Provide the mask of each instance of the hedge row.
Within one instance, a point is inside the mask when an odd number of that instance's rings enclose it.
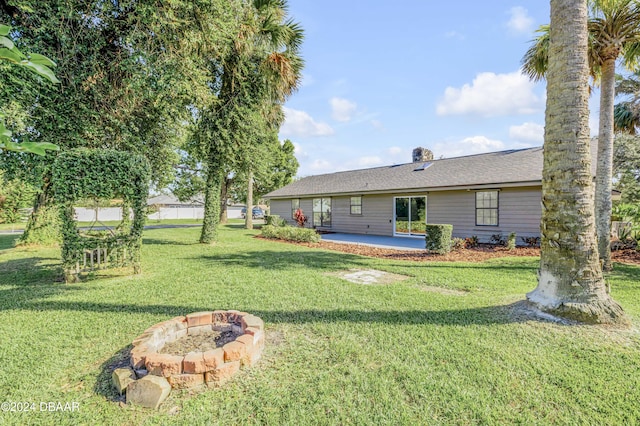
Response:
[[[287,226],[282,227],[270,225],[265,225],[261,228],[263,237],[273,239],[278,239],[299,242],[310,242],[315,243],[320,241],[321,237],[312,229]]]

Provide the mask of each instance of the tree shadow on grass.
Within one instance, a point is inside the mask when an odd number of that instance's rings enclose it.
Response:
[[[283,270],[302,266],[325,271],[333,271],[357,268],[373,268],[378,259],[339,252],[315,250],[260,250],[226,254],[204,255],[199,258],[204,262],[231,267],[244,267],[271,270]],[[430,262],[404,262],[402,263],[385,263],[383,267],[396,267],[409,270],[417,268],[424,269],[464,269],[481,271],[488,270],[494,271],[535,272],[537,265],[516,264],[488,264],[484,263],[472,264],[437,264]]]
[[[197,241],[192,242],[188,242],[176,240],[162,239],[149,238],[143,237],[142,241],[143,245],[172,245],[187,246],[191,246],[199,244]]]
[[[51,297],[64,292],[75,291],[82,289],[80,286],[64,284],[62,269],[57,259],[37,257],[16,259],[0,262],[0,287],[8,287],[0,289],[0,310],[23,309],[26,305],[29,310],[35,300]],[[51,263],[53,259],[57,263]]]
[[[244,222],[242,223],[229,223],[222,225],[226,228],[233,229],[245,229],[245,225]]]
[[[422,263],[414,264],[402,263],[396,263],[389,265],[392,266],[406,268],[416,268],[439,269],[458,269],[481,270],[490,270],[494,271],[498,270],[503,271],[531,271],[535,272],[539,266],[538,264],[534,265],[503,264],[489,263],[463,264],[451,262],[447,263],[440,263],[424,262]]]
[[[238,307],[263,319],[267,327],[274,324],[353,323],[400,325],[420,325],[429,324],[441,326],[490,326],[504,324],[521,323],[532,321],[550,323],[550,320],[536,316],[524,300],[512,304],[463,309],[432,311],[402,310],[378,311],[368,311],[348,309],[344,310],[322,310],[318,309],[285,311],[253,309],[249,307]],[[55,302],[37,303],[37,309],[64,310],[102,312],[165,314],[167,319],[193,312],[211,310],[211,307],[205,307],[158,305],[141,306],[137,305],[114,305],[101,303]],[[132,346],[128,345],[118,351],[101,365],[94,389],[96,393],[113,402],[125,402],[125,397],[117,393],[112,384],[112,374],[115,369],[129,366],[129,359]],[[559,322],[560,326],[569,324]]]
[[[248,306],[233,307],[258,316],[264,320],[267,325],[285,323],[295,324],[318,323],[367,323],[417,325],[423,324],[464,326],[469,325],[487,325],[516,323],[539,319],[534,314],[528,315],[526,302],[521,301],[512,304],[460,309],[430,310],[372,310],[346,309],[267,310]],[[185,315],[189,313],[217,309],[217,307],[205,306],[149,305],[116,304],[70,301],[35,301],[23,304],[22,309],[44,311],[76,311],[102,313],[106,312],[121,313],[164,315],[168,318]]]
[[[33,257],[7,260],[3,262],[0,256],[0,285],[23,286],[30,287],[52,283],[62,276],[62,271],[59,259],[55,258],[41,257]]]
[[[200,259],[204,262],[209,262],[217,265],[221,264],[225,266],[234,267],[241,266],[245,267],[272,270],[286,269],[300,267],[331,271],[348,268],[359,267],[371,267],[370,263],[370,259],[359,256],[342,253],[317,251],[287,251],[279,250],[275,251],[267,250],[262,250],[258,251],[251,251],[240,253],[236,253],[200,256]]]
[[[121,349],[101,365],[99,372],[94,388],[95,393],[102,396],[109,401],[114,402],[125,402],[126,400],[125,394],[120,395],[113,386],[112,381],[112,374],[115,369],[120,368],[125,368],[130,366],[130,353],[132,346],[128,345],[127,347]]]
[[[611,271],[608,275],[612,277],[627,279],[637,281],[635,282],[640,282],[640,267],[636,266],[619,263],[616,263],[612,272]]]
[[[15,245],[16,240],[20,237],[20,234],[3,234],[1,235],[0,236],[0,250],[5,250],[13,248]]]

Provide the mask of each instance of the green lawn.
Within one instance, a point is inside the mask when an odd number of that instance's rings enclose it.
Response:
[[[216,246],[196,245],[200,228],[146,230],[143,251],[143,274],[125,277],[115,271],[74,286],[59,282],[60,271],[58,249],[11,248],[14,236],[0,234],[0,401],[41,402],[79,402],[80,410],[73,413],[30,412],[24,413],[0,412],[0,424],[226,424],[355,424],[637,424],[640,420],[640,338],[636,327],[640,324],[640,268],[618,265],[610,278],[613,295],[632,317],[636,328],[628,332],[598,327],[570,326],[537,320],[518,313],[516,304],[536,285],[536,258],[510,258],[477,264],[419,263],[366,258],[252,238],[256,233],[233,224],[223,228]],[[238,309],[259,315],[266,322],[267,344],[262,360],[252,369],[243,371],[224,387],[195,395],[174,391],[158,412],[119,404],[109,382],[109,367],[125,356],[131,341],[149,326],[178,315],[212,309]],[[363,285],[350,283],[327,273],[353,268],[375,268],[413,277],[391,285]]]

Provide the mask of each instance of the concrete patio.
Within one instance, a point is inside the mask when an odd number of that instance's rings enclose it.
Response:
[[[331,242],[349,244],[357,244],[389,249],[402,250],[421,250],[425,249],[425,238],[394,237],[356,234],[336,233],[322,234],[322,240]]]

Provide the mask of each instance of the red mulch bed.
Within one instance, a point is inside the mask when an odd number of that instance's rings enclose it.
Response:
[[[397,260],[422,261],[467,262],[480,262],[490,259],[503,257],[540,256],[540,248],[519,247],[514,250],[508,250],[504,247],[484,244],[471,248],[454,251],[444,255],[434,254],[423,251],[411,251],[387,249],[356,244],[348,244],[323,241],[316,243],[298,243],[286,241],[283,242],[315,248],[320,248],[364,256]],[[612,251],[612,259],[616,262],[640,266],[640,252],[632,249]]]
[[[633,249],[625,249],[621,250],[617,250],[612,252],[612,257],[613,261],[621,263],[636,265],[640,265],[640,251]]]

